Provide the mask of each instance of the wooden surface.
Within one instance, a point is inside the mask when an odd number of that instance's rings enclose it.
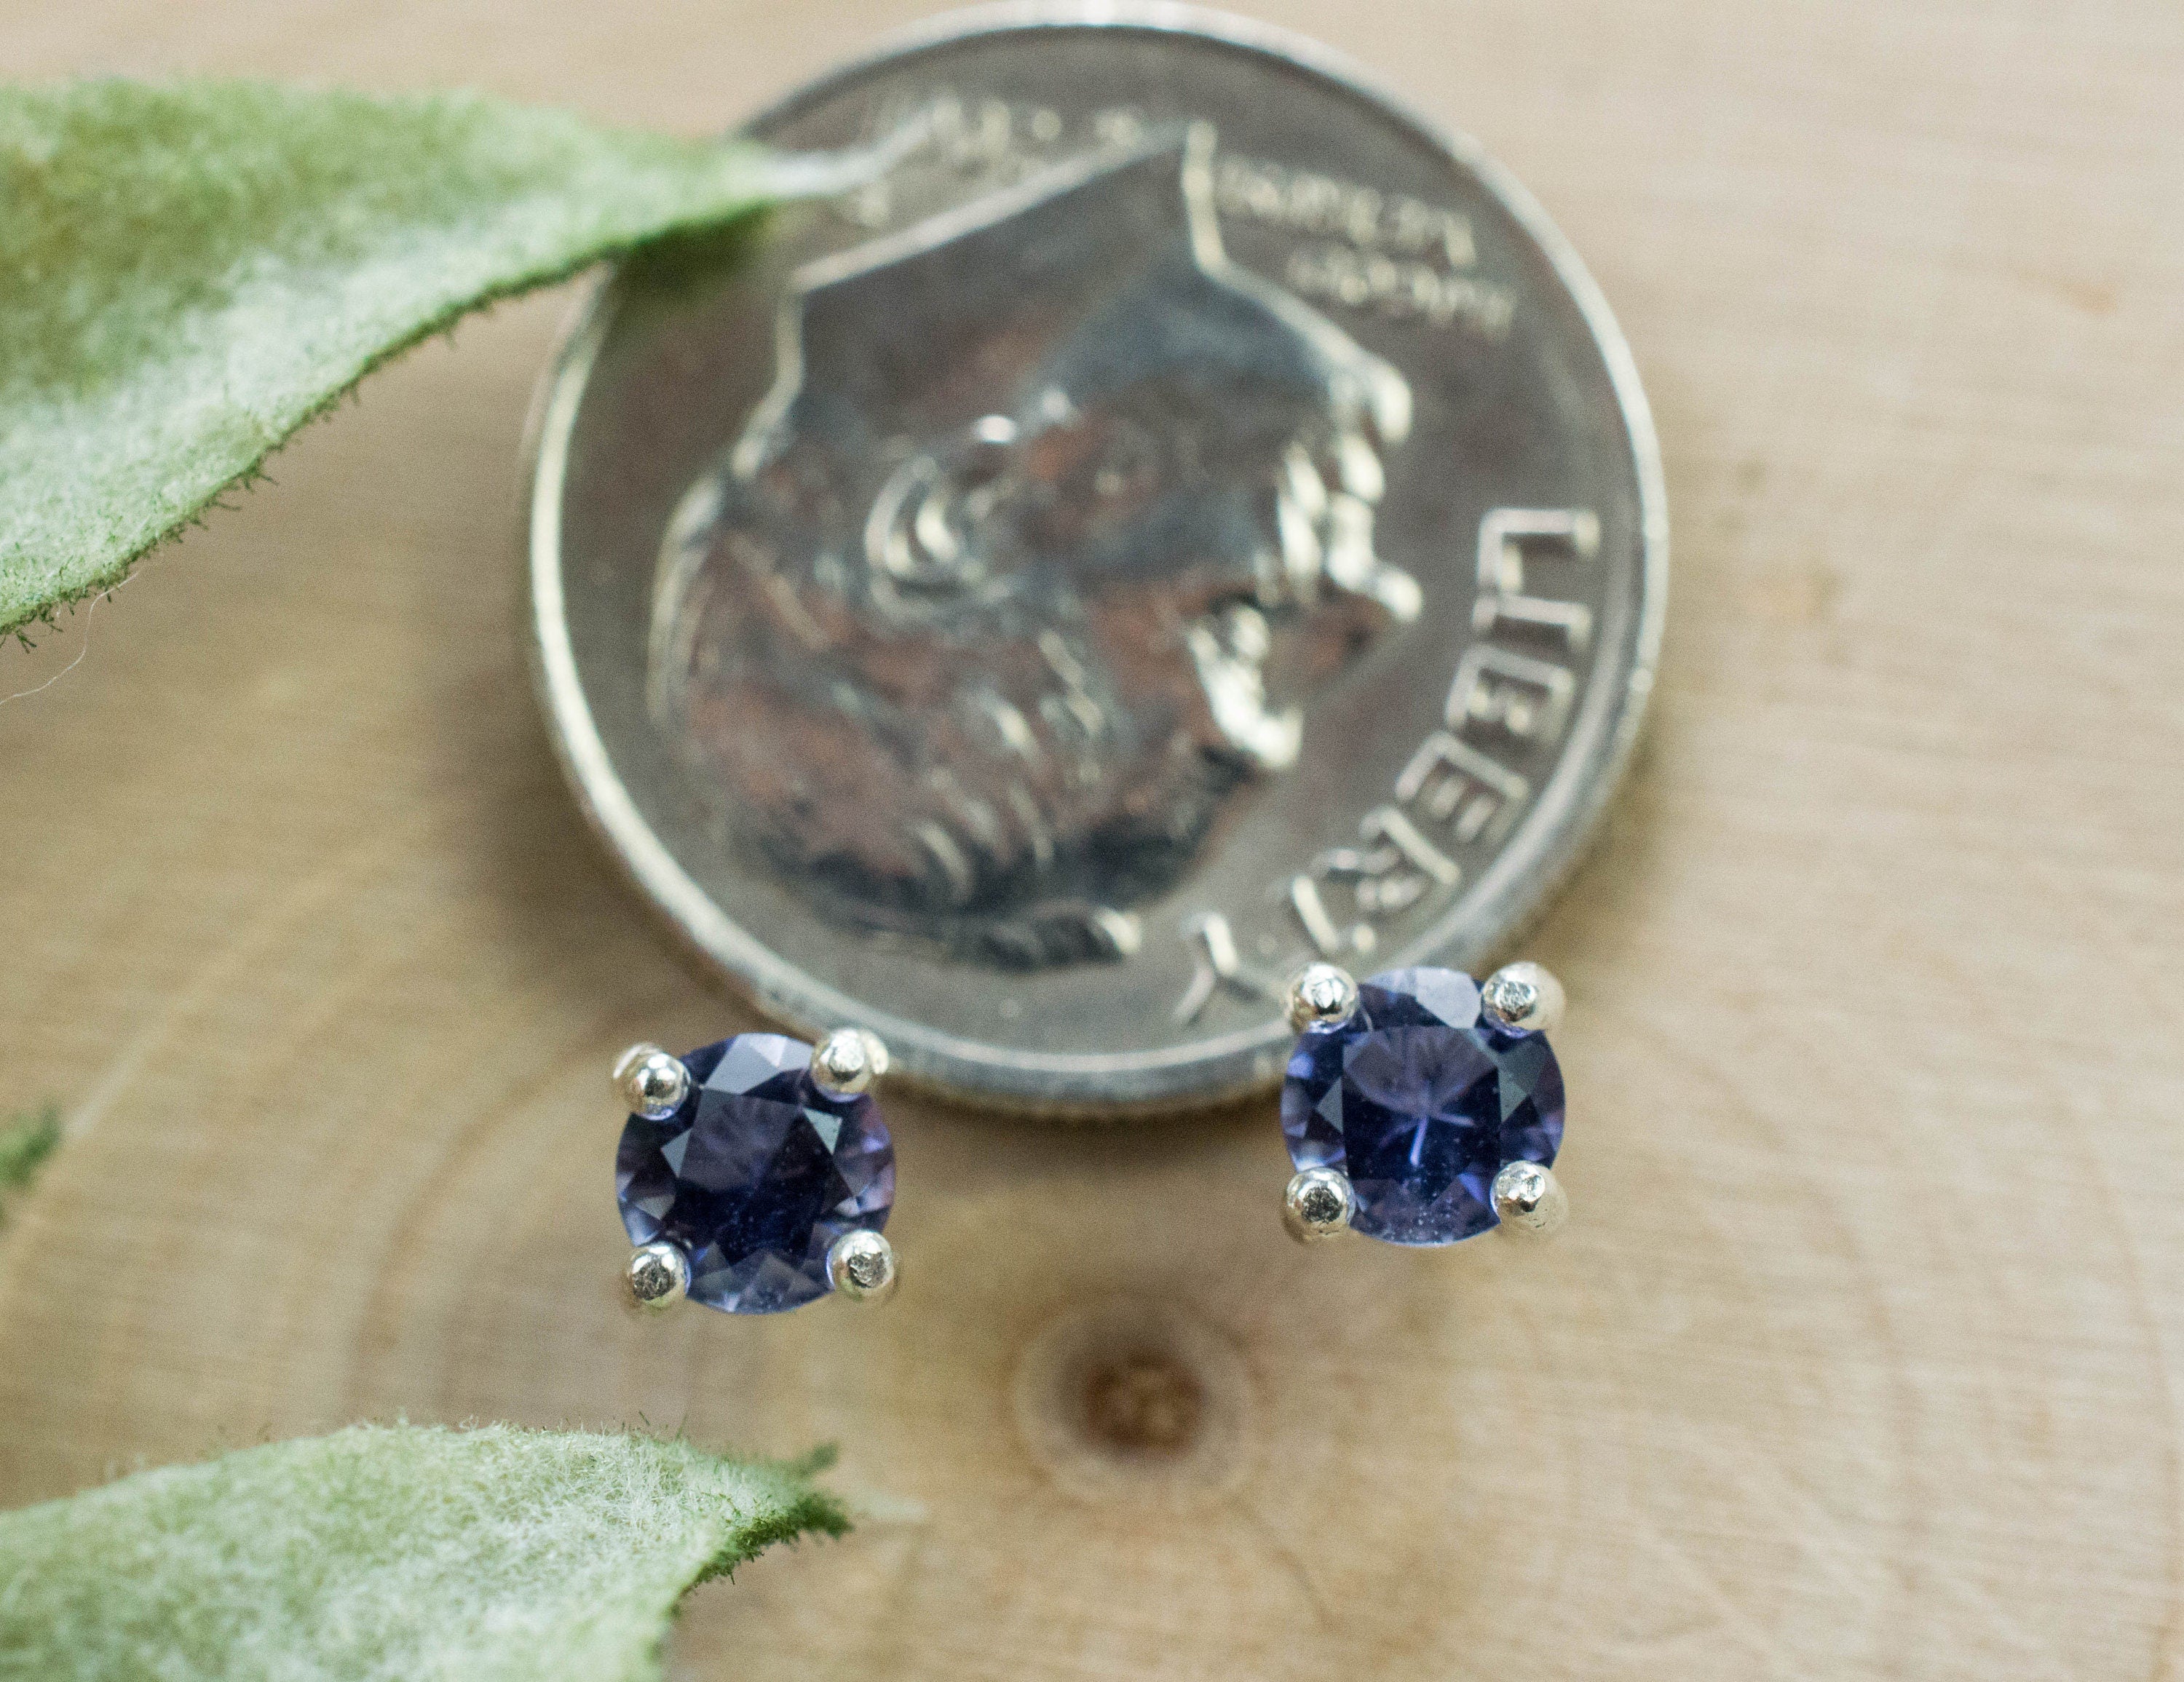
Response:
[[[2184,13],[2170,0],[1864,0],[1823,7],[1708,0],[1287,0],[1265,14],[1318,34],[1490,146],[1535,189],[1592,264],[1633,340],[1665,439],[1675,533],[1673,613],[1652,737],[1607,841],[1534,943],[1571,983],[1572,1229],[1555,1247],[1303,1254],[1272,1212],[1286,1166],[1270,1108],[1190,1132],[1049,1133],[900,1103],[901,1299],[748,1324],[693,1312],[647,1329],[616,1314],[604,1061],[634,1036],[694,1043],[748,1019],[673,955],[619,888],[561,791],[521,673],[512,539],[521,417],[565,298],[511,307],[407,359],[279,459],[265,488],[33,655],[0,654],[0,694],[64,677],[0,709],[0,1107],[61,1100],[70,1139],[0,1239],[0,1503],[57,1495],[128,1467],[370,1417],[651,1423],[769,1451],[833,1436],[866,1523],[848,1542],[768,1560],[695,1601],[674,1651],[677,1674],[871,1678],[2143,1678],[2178,1674],[2184,1244]],[[460,81],[693,132],[710,130],[919,9],[914,5],[8,2],[0,40],[7,72],[250,70],[398,87]]]

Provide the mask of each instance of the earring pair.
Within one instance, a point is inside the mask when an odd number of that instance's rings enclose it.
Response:
[[[1563,989],[1540,965],[1513,963],[1479,983],[1460,971],[1418,966],[1357,981],[1334,965],[1312,963],[1289,984],[1285,1006],[1298,1036],[1281,1095],[1281,1123],[1295,1170],[1283,1203],[1291,1235],[1310,1244],[1353,1233],[1402,1245],[1446,1246],[1500,1226],[1535,1236],[1556,1230],[1567,1217],[1568,1199],[1551,1169],[1563,1139],[1564,1098],[1561,1071],[1546,1039],[1563,1015]],[[630,1112],[616,1156],[616,1197],[633,1249],[625,1278],[638,1304],[661,1309],[687,1298],[728,1312],[778,1313],[833,1293],[863,1301],[885,1297],[897,1281],[896,1256],[883,1233],[894,1195],[894,1145],[871,1090],[889,1066],[886,1046],[868,1030],[843,1027],[812,1044],[772,1033],[741,1034],[677,1058],[653,1044],[635,1045],[616,1062],[613,1083]]]

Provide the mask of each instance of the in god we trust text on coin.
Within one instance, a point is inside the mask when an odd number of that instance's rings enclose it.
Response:
[[[889,167],[844,197],[778,211],[733,266],[641,268],[617,277],[572,337],[543,403],[531,554],[542,692],[580,797],[639,883],[697,944],[794,1023],[871,1022],[912,1075],[992,1102],[1077,1111],[1210,1100],[1273,1079],[1283,1055],[1282,983],[1303,961],[1477,963],[1552,891],[1620,771],[1651,676],[1665,567],[1658,462],[1628,356],[1575,261],[1507,180],[1295,47],[1160,14],[1088,24],[1047,12],[928,35],[806,89],[753,126],[784,149],[888,145]]]

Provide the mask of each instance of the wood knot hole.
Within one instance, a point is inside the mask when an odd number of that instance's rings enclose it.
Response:
[[[1085,1432],[1089,1439],[1123,1454],[1173,1456],[1185,1451],[1198,1432],[1205,1406],[1204,1389],[1199,1378],[1166,1349],[1147,1348],[1123,1351],[1112,1360],[1094,1365],[1084,1377],[1083,1394]]]
[[[1243,1474],[1251,1433],[1252,1400],[1245,1364],[1228,1339],[1184,1307],[1142,1299],[1119,1298],[1068,1309],[1043,1327],[1023,1350],[1012,1386],[1013,1411],[1024,1442],[1034,1460],[1066,1491],[1089,1501],[1150,1498],[1169,1504],[1191,1501],[1231,1489]]]

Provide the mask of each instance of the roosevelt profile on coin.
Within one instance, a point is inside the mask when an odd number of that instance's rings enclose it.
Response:
[[[655,719],[687,752],[740,844],[834,919],[1005,966],[1041,966],[1128,954],[1139,941],[1137,909],[1174,884],[1255,783],[1295,763],[1308,697],[1421,607],[1416,580],[1376,554],[1373,526],[1387,456],[1409,432],[1411,395],[1403,376],[1298,297],[1225,256],[1212,200],[1212,127],[1202,123],[1075,159],[799,270],[781,306],[773,387],[716,464],[685,494],[664,542],[653,594],[648,688]]]

